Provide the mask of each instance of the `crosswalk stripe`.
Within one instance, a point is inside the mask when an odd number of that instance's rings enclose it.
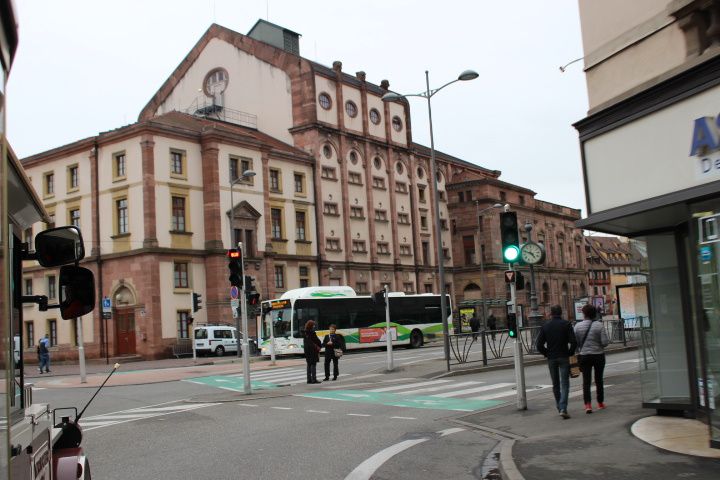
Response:
[[[464,395],[496,389],[514,385],[513,383],[499,383],[497,384],[485,385],[485,386],[466,389],[433,395],[431,396],[446,398]],[[472,397],[475,399],[485,399],[487,398],[476,397]]]
[[[251,379],[253,379],[270,382],[271,383],[283,382],[295,380],[299,381],[306,380],[306,375],[305,374],[301,375],[293,375],[270,377],[257,377],[251,375]]]
[[[444,390],[455,388],[463,386],[473,385],[477,385],[484,382],[470,381],[453,384],[447,384],[438,386],[423,388],[407,391],[402,393],[407,395]]]
[[[386,392],[398,390],[404,390],[408,388],[418,387],[430,385],[436,385],[440,383],[446,383],[451,381],[449,380],[432,380],[428,381],[416,383],[397,386],[387,387],[376,389],[372,389],[367,391],[374,392]]]
[[[265,377],[280,376],[289,374],[293,374],[297,375],[306,373],[306,369],[284,369],[282,370],[265,371],[255,372],[251,372],[251,376],[261,377]],[[235,376],[240,376],[243,374],[239,374]]]

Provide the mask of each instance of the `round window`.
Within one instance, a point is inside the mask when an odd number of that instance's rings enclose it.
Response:
[[[357,116],[358,111],[357,107],[355,103],[351,101],[346,101],[345,106],[345,108],[346,112],[349,117],[353,118]]]
[[[401,131],[403,126],[402,121],[399,116],[394,116],[392,120],[392,126],[395,131],[399,132]]]
[[[357,164],[358,161],[358,157],[356,152],[355,151],[351,151],[349,154],[349,158],[350,162],[354,165]]]
[[[327,93],[324,92],[319,95],[318,100],[320,105],[323,109],[327,110],[331,109],[332,101],[330,97]]]
[[[380,119],[381,119],[379,111],[377,109],[373,108],[374,109],[371,109],[369,113],[369,117],[372,123],[376,125],[380,124]]]
[[[326,145],[323,146],[323,155],[327,158],[331,158],[332,154],[332,150],[330,146],[326,144]]]
[[[203,87],[206,95],[212,97],[214,97],[224,92],[228,83],[228,75],[226,69],[218,68],[210,71],[206,76]]]
[[[419,178],[423,178],[424,176],[424,170],[420,167],[418,167],[417,172],[417,177]]]
[[[379,157],[375,157],[373,161],[373,163],[376,169],[381,169],[382,163]]]
[[[396,170],[398,174],[402,174],[404,172],[404,168],[402,162],[399,162],[399,160],[396,164]]]

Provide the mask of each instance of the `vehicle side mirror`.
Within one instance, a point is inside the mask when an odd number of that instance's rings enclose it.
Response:
[[[66,320],[76,318],[92,312],[95,307],[95,292],[94,275],[92,271],[84,267],[68,266],[62,266],[60,269],[59,279],[60,293],[60,305],[61,317]]]
[[[35,238],[35,257],[42,267],[54,267],[76,262],[84,258],[85,254],[83,240],[80,230],[76,227],[60,227],[46,230],[37,234]]]

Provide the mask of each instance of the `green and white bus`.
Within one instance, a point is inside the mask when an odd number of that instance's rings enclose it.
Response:
[[[287,291],[279,299],[262,302],[261,336],[259,343],[262,355],[270,356],[271,324],[274,332],[274,349],[276,355],[303,353],[303,329],[308,320],[315,320],[318,336],[322,339],[331,324],[337,325],[337,331],[344,336],[348,349],[383,347],[386,343],[386,319],[384,306],[376,304],[370,296],[358,296],[352,288],[347,286],[327,286],[323,287],[308,287]],[[392,345],[407,345],[418,348],[427,342],[441,339],[443,334],[440,301],[440,295],[432,294],[408,295],[398,292],[389,292]],[[447,318],[450,323],[451,309],[449,296],[447,296]]]

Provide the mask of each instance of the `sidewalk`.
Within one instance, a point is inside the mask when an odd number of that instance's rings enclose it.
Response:
[[[520,411],[512,404],[458,418],[460,422],[473,426],[501,440],[500,461],[503,480],[545,480],[608,479],[619,480],[684,478],[716,480],[720,475],[720,450],[707,448],[707,426],[695,420],[656,416],[654,411],[642,408],[638,373],[611,376],[606,378],[606,409],[585,414],[582,405],[581,383],[576,379],[571,380],[570,419],[564,420],[556,413],[552,392],[529,398],[527,411]],[[701,455],[716,455],[710,459]],[[635,434],[645,437],[645,441],[638,438]]]

